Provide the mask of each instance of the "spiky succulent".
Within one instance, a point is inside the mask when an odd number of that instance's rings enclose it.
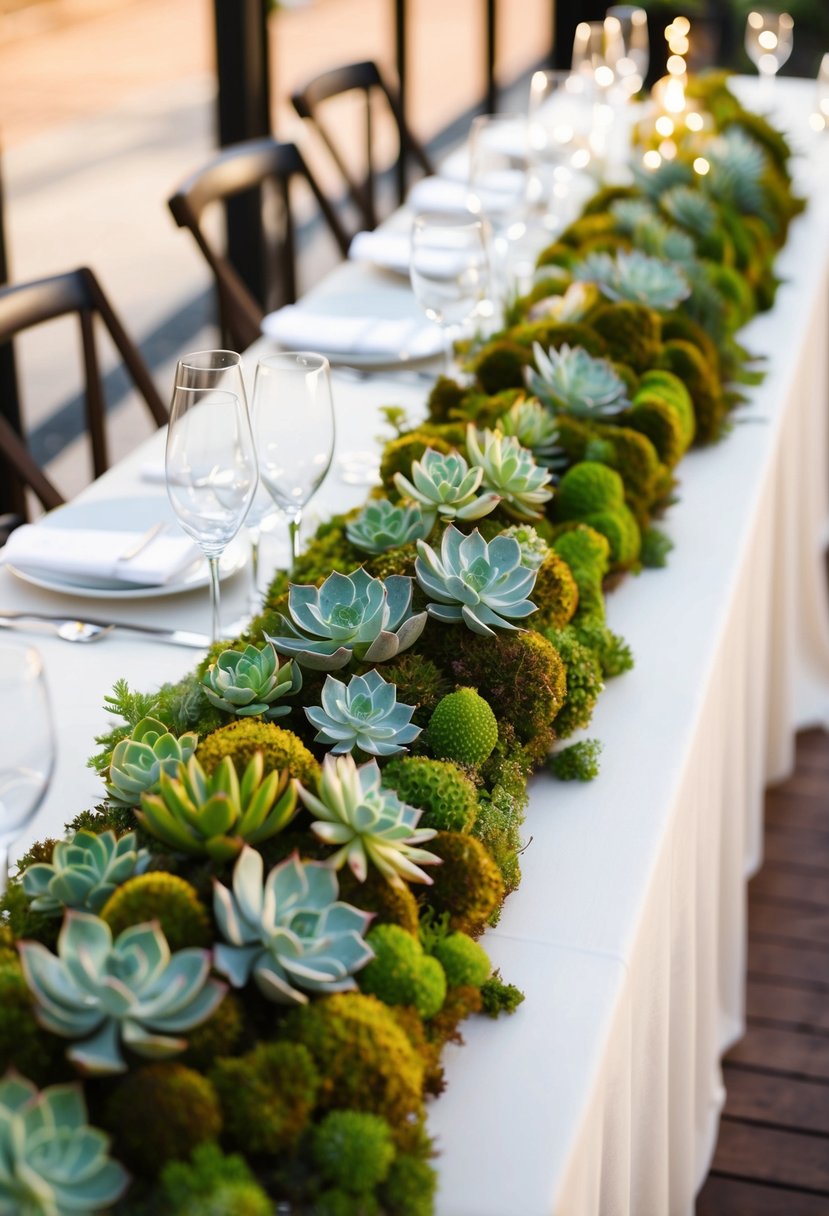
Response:
[[[247,765],[240,781],[232,759],[225,755],[209,777],[195,756],[180,766],[174,778],[163,773],[158,794],[142,796],[142,810],[136,813],[145,830],[176,851],[209,857],[215,861],[226,861],[236,856],[245,843],[260,843],[282,830],[296,813],[297,801],[295,785],[288,772],[272,771],[265,777],[262,751],[257,751]]]
[[[590,254],[572,270],[575,277],[582,281],[597,283],[605,295],[612,300],[625,300],[641,304],[659,311],[672,311],[689,293],[689,285],[680,268],[672,263],[657,257],[651,257],[637,250],[629,252],[621,251],[614,257],[606,253]]]
[[[546,541],[530,525],[513,525],[503,531],[501,535],[515,539],[519,545],[521,553],[521,564],[531,570],[537,570],[551,551]]]
[[[437,835],[434,829],[416,828],[422,811],[401,802],[393,791],[382,787],[379,766],[373,760],[359,767],[350,755],[336,757],[329,755],[324,759],[318,797],[300,786],[300,797],[310,812],[320,817],[311,825],[315,834],[327,844],[339,846],[327,863],[338,869],[347,863],[357,879],[362,882],[367,878],[369,865],[374,865],[392,886],[402,887],[403,880],[431,884],[432,880],[419,866],[427,864],[439,864],[439,858],[419,846]]]
[[[516,437],[486,428],[481,436],[471,422],[467,428],[466,445],[470,460],[483,470],[484,484],[499,495],[502,507],[512,515],[520,519],[538,519],[542,517],[544,504],[553,497],[549,485],[552,475],[545,466],[536,464],[531,451],[522,445]]]
[[[157,921],[126,928],[113,942],[110,926],[95,915],[69,910],[58,938],[58,955],[54,955],[39,942],[25,941],[18,944],[24,975],[35,1000],[35,1017],[46,1030],[64,1038],[85,1040],[69,1049],[66,1056],[84,1072],[101,1075],[124,1072],[127,1067],[120,1044],[143,1056],[154,1059],[175,1055],[187,1046],[179,1035],[206,1020],[222,1000],[226,986],[209,978],[211,955],[206,950],[188,948],[172,954]]]
[[[559,433],[556,419],[535,398],[519,400],[504,414],[498,420],[495,426],[506,435],[514,436],[523,447],[529,449],[537,461],[549,467],[555,467],[567,459],[564,450],[558,446]]]
[[[646,196],[657,202],[665,192],[677,185],[693,185],[696,176],[690,165],[677,158],[672,160],[663,160],[657,169],[651,169],[634,160],[632,167],[635,182]]]
[[[393,478],[400,495],[419,504],[431,528],[438,517],[445,521],[454,519],[467,520],[479,519],[492,511],[498,504],[498,495],[492,492],[479,492],[483,479],[483,471],[475,466],[471,468],[462,455],[455,451],[445,454],[428,447],[420,460],[413,461],[410,480],[398,471]]]
[[[572,347],[564,343],[558,350],[551,348],[546,354],[538,343],[534,343],[533,352],[536,369],[528,371],[528,384],[531,391],[555,413],[563,412],[588,419],[600,419],[620,412],[627,404],[625,383],[608,360],[591,356],[581,347]]]
[[[245,847],[233,869],[232,892],[218,882],[214,883],[214,917],[226,943],[215,947],[215,967],[234,987],[241,988],[252,978],[266,998],[282,1004],[306,1004],[308,992],[322,995],[356,988],[352,975],[375,956],[363,938],[372,916],[338,900],[338,881],[332,868],[320,862],[302,862],[295,854],[272,869],[265,879],[262,855]]]
[[[288,714],[291,706],[275,704],[280,700],[299,691],[302,686],[302,676],[298,666],[290,660],[280,664],[276,650],[269,641],[261,647],[248,645],[241,651],[229,649],[221,653],[202,678],[204,692],[211,704],[224,711],[239,716],[260,715],[269,720]]]
[[[33,910],[48,915],[61,915],[66,907],[98,913],[116,888],[132,877],[145,871],[150,861],[150,855],[147,849],[137,849],[135,833],[130,832],[118,839],[112,830],[97,834],[81,829],[68,841],[59,842],[54,846],[51,863],[41,862],[27,866],[22,878],[24,891],[31,901]]]
[[[660,217],[653,217],[637,227],[633,235],[633,242],[637,250],[652,257],[678,264],[687,274],[687,268],[696,262],[696,247],[690,235],[673,225],[665,223]]]
[[[425,613],[411,614],[412,579],[404,576],[392,575],[383,580],[371,577],[362,567],[348,576],[335,571],[328,576],[319,588],[311,585],[292,585],[289,590],[288,617],[281,615],[280,621],[286,633],[269,639],[280,653],[291,655],[305,667],[329,671],[345,667],[352,657],[371,663],[383,662],[408,649],[419,637],[425,625]]]
[[[702,180],[704,189],[714,198],[733,207],[740,212],[763,213],[764,200],[761,179],[766,167],[766,156],[762,148],[738,126],[732,126],[707,145],[705,155],[711,170]]]
[[[711,234],[717,226],[717,214],[715,206],[703,192],[692,187],[679,185],[664,193],[659,201],[662,209],[672,220],[697,236],[703,238]]]
[[[163,722],[151,717],[145,717],[135,726],[130,737],[119,741],[113,750],[106,789],[111,802],[125,806],[138,806],[142,793],[157,789],[161,772],[174,773],[180,762],[188,760],[195,750],[198,740],[198,734],[189,732],[177,737],[170,732]]]
[[[396,702],[396,684],[385,681],[373,668],[363,676],[353,676],[347,685],[330,675],[326,677],[321,696],[321,706],[305,708],[306,715],[318,732],[315,741],[331,748],[333,754],[349,753],[356,747],[370,755],[387,756],[399,754],[420,734],[420,728],[410,723],[415,707]]]
[[[89,1124],[83,1093],[78,1085],[57,1085],[38,1091],[30,1081],[14,1073],[8,1073],[0,1082],[0,1212],[22,1216],[67,1216],[97,1212],[109,1207],[119,1199],[128,1185],[129,1177],[121,1165],[108,1157],[109,1137]]]
[[[369,501],[357,517],[346,524],[346,536],[354,546],[369,554],[379,554],[425,537],[429,530],[428,522],[417,503],[394,504],[389,500],[384,498]]]
[[[651,202],[647,198],[638,197],[634,198],[621,198],[612,202],[609,209],[620,232],[631,235],[641,223],[646,222],[654,217],[655,211]]]
[[[418,582],[432,601],[428,605],[428,613],[440,621],[451,623],[465,623],[471,631],[494,637],[493,627],[514,630],[513,620],[526,618],[535,610],[535,605],[527,598],[535,583],[536,571],[523,566],[519,542],[510,536],[498,535],[488,544],[477,530],[466,537],[451,524],[444,532],[439,556],[425,541],[419,541],[416,571]]]

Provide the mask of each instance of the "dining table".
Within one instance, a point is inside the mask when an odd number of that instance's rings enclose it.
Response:
[[[744,1031],[747,881],[761,864],[763,788],[791,772],[795,731],[829,722],[829,614],[824,553],[829,533],[829,131],[818,135],[807,125],[816,93],[814,81],[777,80],[773,121],[790,134],[795,149],[794,186],[808,200],[777,260],[780,286],[772,309],[755,317],[739,336],[766,372],[720,443],[691,451],[678,469],[677,500],[659,524],[674,544],[667,566],[628,577],[607,596],[607,623],[631,645],[634,669],[608,682],[586,733],[602,741],[601,774],[591,782],[558,782],[544,772],[532,778],[519,886],[482,940],[494,967],[527,998],[511,1017],[473,1017],[462,1026],[465,1043],[444,1050],[446,1091],[428,1103],[428,1123],[437,1151],[437,1216],[689,1216],[711,1161],[724,1095],[720,1058]],[[96,736],[113,724],[103,700],[119,676],[144,692],[185,675],[201,653],[116,629],[93,644],[71,644],[33,626],[8,637],[40,648],[57,726],[58,754],[50,791],[18,847],[62,832],[66,822],[104,797],[101,777],[86,764]],[[332,366],[337,439],[331,471],[313,501],[309,523],[364,502],[370,480],[353,473],[353,453],[374,449],[390,431],[381,407],[398,405],[412,422],[424,416],[434,362],[355,367],[345,355]],[[0,566],[0,612],[46,613],[208,632],[210,614],[207,587],[164,597],[93,599],[36,587]],[[418,311],[405,277],[361,261],[341,263],[302,302],[323,312],[349,305],[390,317],[415,317]],[[165,435],[161,430],[81,493],[76,504],[165,499],[165,487],[147,473],[163,463]],[[223,582],[223,620],[244,616],[249,575],[242,569]],[[757,81],[739,78],[735,86],[747,106],[757,101]],[[264,337],[246,355],[248,374],[271,343]]]

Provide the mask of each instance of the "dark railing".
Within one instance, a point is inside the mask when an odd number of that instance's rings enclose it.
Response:
[[[0,344],[0,414],[20,433],[21,423],[14,349],[12,342]],[[5,460],[0,459],[0,514],[12,513],[25,514],[25,501],[22,483]],[[9,280],[9,269],[6,252],[2,166],[0,162],[0,286]]]

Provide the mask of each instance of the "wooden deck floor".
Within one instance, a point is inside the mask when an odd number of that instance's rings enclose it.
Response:
[[[714,1162],[697,1204],[697,1216],[829,1216],[829,734],[812,730],[799,735],[796,772],[789,781],[768,791],[766,799],[765,864],[750,886],[750,923],[747,1003],[748,1027],[745,1037],[725,1058],[727,1096]]]

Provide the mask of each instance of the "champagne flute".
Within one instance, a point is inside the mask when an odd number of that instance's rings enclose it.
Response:
[[[0,648],[0,895],[7,886],[9,847],[38,810],[46,794],[54,771],[56,748],[52,713],[40,654],[35,648],[3,644]]]
[[[220,557],[243,524],[257,487],[257,464],[245,397],[223,388],[212,387],[210,361],[221,363],[230,352],[202,352],[179,362],[173,394],[166,449],[167,493],[182,529],[195,540],[209,561],[213,643],[220,638]],[[220,383],[225,382],[219,373],[214,378]]]
[[[445,371],[449,377],[453,374],[453,334],[476,315],[484,302],[488,281],[488,273],[483,221],[480,217],[423,212],[416,215],[413,222],[411,247],[410,278],[415,297],[428,318],[441,327],[444,334]]]
[[[746,19],[745,46],[748,55],[756,67],[763,83],[762,89],[765,103],[769,103],[773,97],[775,77],[780,68],[786,63],[792,51],[793,33],[793,18],[786,12],[751,11]]]
[[[640,91],[643,86],[649,64],[649,41],[647,15],[646,9],[633,5],[614,5],[607,9],[606,18],[618,20],[623,53],[615,65],[623,90],[629,98]]]
[[[283,352],[260,359],[256,371],[253,396],[253,427],[261,480],[276,504],[287,515],[291,547],[292,570],[299,555],[302,511],[327,475],[333,455],[335,431],[329,360],[322,355],[305,352]]]

